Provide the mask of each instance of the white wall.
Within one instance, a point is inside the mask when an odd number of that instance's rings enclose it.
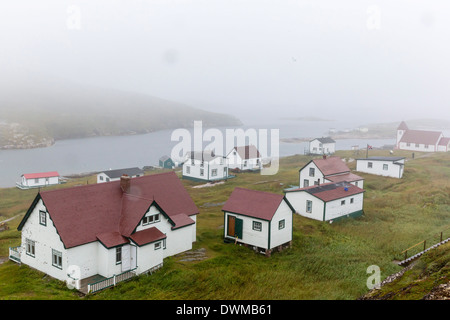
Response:
[[[363,193],[360,193],[343,198],[327,202],[325,208],[325,221],[331,220],[348,215],[363,209]],[[346,201],[344,205],[341,204],[342,201]],[[350,199],[353,199],[353,203],[351,203]]]
[[[228,168],[232,169],[249,170],[261,169],[262,167],[262,159],[260,158],[250,158],[245,160],[241,158],[238,152],[234,149],[228,153],[227,158],[227,162]]]
[[[331,154],[335,153],[335,143],[321,143],[319,140],[315,139],[315,140],[309,142],[309,152],[313,154]]]
[[[319,169],[315,164],[312,160],[309,164],[307,164],[304,168],[303,167],[299,173],[299,187],[304,189],[305,185],[304,181],[308,179],[309,186],[313,186],[319,180],[320,180],[320,184],[324,183],[324,177],[320,170]],[[314,176],[310,176],[309,174],[310,168],[314,168]]]
[[[284,200],[282,201],[279,207],[275,213],[273,217],[270,225],[271,229],[270,236],[271,236],[270,243],[270,248],[276,247],[286,243],[292,240],[293,216],[291,209]],[[281,220],[285,220],[285,225],[283,229],[279,229],[279,223]]]
[[[23,175],[22,178],[22,184],[29,187],[35,187],[51,185],[59,184],[59,177],[39,178],[33,179],[35,178],[30,179],[26,179]]]
[[[399,145],[399,149],[406,150],[422,152],[433,152],[437,151],[437,149],[436,145],[428,145],[428,147],[427,148],[425,144],[420,144],[416,145],[415,143],[409,143],[409,145],[405,142],[400,142]]]
[[[323,221],[324,207],[324,202],[317,198],[304,191],[296,191],[292,192],[286,192],[286,197],[294,209],[296,213],[309,218],[317,220]],[[306,211],[307,202],[308,200],[312,202],[312,209],[310,213]]]
[[[225,237],[230,238],[234,240],[234,237],[227,236],[228,224],[228,215],[234,216],[238,218],[243,220],[242,233],[242,238],[237,241],[253,246],[256,246],[261,248],[268,249],[269,222],[265,220],[260,219],[237,214],[233,213],[225,212],[225,225],[224,231]],[[261,222],[262,227],[260,231],[253,230],[253,221]]]
[[[224,179],[228,177],[228,170],[226,158],[218,157],[211,161],[204,161],[202,167],[202,161],[195,159],[193,165],[190,159],[184,162],[183,167],[183,176],[190,177],[207,181],[213,180]],[[213,176],[213,169],[217,170],[217,174]],[[201,175],[201,169],[203,169],[203,175]]]
[[[368,173],[377,175],[393,177],[394,178],[401,178],[403,174],[404,169],[404,159],[396,161],[373,160],[367,159],[357,159],[356,171]],[[367,165],[372,162],[372,169]],[[388,170],[384,169],[384,165],[387,165],[387,169]],[[401,163],[402,165],[395,163]]]

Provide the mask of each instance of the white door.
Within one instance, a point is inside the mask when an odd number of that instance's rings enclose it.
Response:
[[[137,256],[137,250],[136,246],[130,245],[126,245],[122,246],[122,272],[128,271],[128,270],[136,268]]]

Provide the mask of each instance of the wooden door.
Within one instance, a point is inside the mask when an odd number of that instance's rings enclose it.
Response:
[[[228,226],[227,235],[230,236],[235,237],[235,216],[230,216],[229,214],[228,219]]]
[[[243,239],[242,238],[243,220],[230,215],[228,217],[228,222],[227,235],[233,237],[238,237],[239,239]]]

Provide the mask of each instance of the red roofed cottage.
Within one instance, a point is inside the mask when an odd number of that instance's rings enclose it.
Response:
[[[292,237],[292,222],[294,210],[283,195],[276,194],[240,188],[235,188],[229,198],[224,205],[222,209],[224,213],[224,237],[225,241],[238,243],[250,246],[255,250],[270,255],[274,249],[281,249],[291,245]]]
[[[18,188],[24,189],[33,188],[43,187],[51,185],[55,185],[60,183],[60,175],[55,170],[51,172],[33,173],[22,174],[20,182],[16,184]]]
[[[132,178],[124,176],[118,181],[39,192],[25,215],[18,228],[22,233],[22,244],[15,251],[19,253],[17,260],[62,281],[68,280],[69,270],[77,270],[74,285],[79,290],[81,280],[94,276],[108,278],[131,270],[135,274],[141,274],[162,266],[164,258],[191,249],[196,239],[196,217],[198,209],[174,172]]]

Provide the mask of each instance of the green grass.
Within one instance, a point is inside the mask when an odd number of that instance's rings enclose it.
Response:
[[[358,218],[344,219],[331,224],[294,215],[293,238],[293,247],[273,254],[268,258],[247,248],[223,242],[223,215],[221,207],[236,186],[259,190],[280,193],[288,186],[298,184],[298,170],[312,158],[300,155],[288,157],[281,160],[279,173],[272,176],[263,176],[253,173],[241,173],[224,184],[208,188],[190,188],[200,183],[183,180],[184,185],[200,210],[197,222],[197,240],[193,249],[206,248],[207,259],[195,262],[184,262],[177,256],[165,259],[163,268],[150,276],[140,276],[114,287],[83,299],[212,299],[276,299],[355,299],[368,292],[366,282],[368,277],[367,268],[372,265],[380,266],[382,279],[402,269],[392,261],[399,258],[399,253],[414,244],[437,234],[450,224],[449,154],[424,155],[416,153],[416,159],[410,160],[410,153],[396,151],[396,155],[404,155],[408,158],[403,179],[386,178],[360,173],[365,178],[364,215]],[[81,299],[76,293],[69,290],[62,284],[24,266],[8,261],[0,265],[0,299]],[[36,192],[26,192],[14,189],[0,189],[0,216],[24,215]],[[20,243],[19,232],[13,229],[21,222],[19,218],[11,222],[11,229],[0,234],[0,257],[7,256],[7,248]],[[352,151],[337,153],[343,158],[356,158]],[[370,155],[388,155],[387,151],[372,150]],[[86,183],[86,179],[80,179],[68,184]],[[355,162],[349,162],[349,168],[355,169]]]

